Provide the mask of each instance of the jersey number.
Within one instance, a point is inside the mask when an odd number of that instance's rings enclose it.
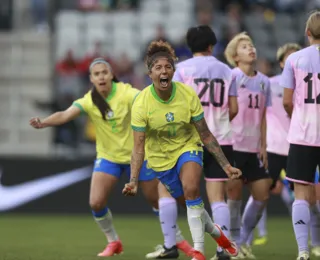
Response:
[[[176,126],[174,125],[168,125],[168,137],[175,137],[176,135]]]
[[[204,83],[204,86],[198,96],[200,100],[209,88],[209,91],[210,101],[201,101],[201,104],[204,106],[209,106],[210,102],[214,107],[220,107],[223,105],[225,90],[225,84],[223,80],[221,79],[213,79],[211,80],[207,78],[197,78],[199,79],[194,79],[194,82],[198,87],[200,83]],[[218,102],[215,101],[215,97],[214,95],[216,84],[220,85],[220,97]]]
[[[307,98],[303,101],[307,104],[312,104],[317,103],[315,104],[320,104],[320,92],[316,97],[316,99],[313,98],[313,94],[312,83],[313,85],[312,76],[313,75],[312,73],[308,73],[308,74],[304,79],[304,80],[307,84],[308,89],[307,92]],[[317,74],[318,79],[320,79],[320,73]]]
[[[249,103],[248,108],[260,109],[259,108],[259,96],[258,94],[253,97],[252,94],[249,94],[248,99],[249,97]],[[254,107],[253,105],[254,102]]]

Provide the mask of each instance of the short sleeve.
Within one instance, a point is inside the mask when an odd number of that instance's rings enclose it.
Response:
[[[289,55],[285,63],[285,64],[280,80],[280,86],[284,87],[285,88],[294,89],[295,87],[295,80],[293,66],[292,62]]]
[[[196,94],[196,92],[192,92],[193,94],[192,100],[191,103],[191,118],[193,122],[196,122],[204,118],[204,114],[203,107],[202,108],[201,102],[199,98]]]
[[[178,67],[175,72],[172,80],[178,82],[182,82],[183,84],[183,79],[181,75],[180,70]]]
[[[130,88],[128,88],[127,93],[128,101],[130,104],[134,104],[133,103],[135,99],[138,95],[140,92],[141,91],[137,89],[130,86]]]
[[[229,91],[229,96],[233,96],[237,97],[238,95],[237,91],[237,87],[235,78],[234,77],[231,81]]]
[[[269,78],[266,82],[266,100],[265,107],[269,107],[272,106],[272,95],[270,83],[270,82]]]
[[[90,96],[90,94],[88,93],[83,97],[74,101],[72,105],[79,108],[80,109],[82,114],[87,113],[88,113],[88,99]]]
[[[144,104],[143,100],[140,98],[141,99],[136,99],[134,103],[133,104],[131,114],[131,126],[134,131],[140,132],[144,132],[146,131],[147,121],[146,113],[146,109],[143,104]]]

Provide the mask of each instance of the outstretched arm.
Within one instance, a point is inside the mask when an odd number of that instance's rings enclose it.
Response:
[[[69,108],[64,111],[57,112],[42,120],[38,118],[32,118],[30,121],[30,125],[37,129],[42,128],[48,127],[61,125],[66,123],[74,119],[79,116],[81,113],[81,109],[75,106],[70,106]]]
[[[201,120],[194,122],[194,124],[200,137],[202,142],[207,149],[215,158],[221,167],[226,171],[231,166],[229,162],[225,156],[217,140],[210,131],[204,118],[201,119]]]

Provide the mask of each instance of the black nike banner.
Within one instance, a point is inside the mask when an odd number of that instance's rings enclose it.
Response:
[[[90,181],[94,159],[69,160],[47,159],[19,158],[0,158],[0,212],[16,212],[39,213],[60,213],[64,214],[75,213],[90,213],[89,198]],[[139,214],[152,213],[151,207],[147,203],[140,190],[137,197],[124,197],[121,193],[123,186],[127,180],[124,174],[113,192],[109,201],[108,205],[114,213],[133,214]],[[272,197],[270,202],[268,208],[270,214],[287,214],[287,209],[282,203],[280,197]],[[201,191],[207,207],[209,210],[209,205],[206,197],[204,181],[201,184]],[[248,197],[246,193],[244,198]]]

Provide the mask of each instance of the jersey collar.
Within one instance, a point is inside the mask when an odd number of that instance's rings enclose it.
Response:
[[[175,82],[172,81],[172,92],[170,97],[168,101],[165,101],[160,98],[157,94],[154,87],[154,84],[151,85],[151,92],[154,98],[158,101],[165,104],[169,104],[173,99],[175,97],[176,91],[176,86]]]
[[[113,80],[112,82],[112,88],[110,93],[105,100],[108,102],[109,101],[113,98],[116,92],[116,84]]]

